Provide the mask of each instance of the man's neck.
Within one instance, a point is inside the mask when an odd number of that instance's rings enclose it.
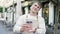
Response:
[[[38,16],[36,15],[38,14],[32,11],[30,11],[30,15],[34,16]]]

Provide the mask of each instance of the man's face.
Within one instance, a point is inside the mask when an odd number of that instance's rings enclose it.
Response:
[[[38,3],[34,3],[31,7],[31,11],[35,12],[36,14],[40,9],[40,7]]]

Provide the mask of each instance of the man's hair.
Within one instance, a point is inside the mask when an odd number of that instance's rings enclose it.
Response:
[[[32,3],[31,7],[34,3],[38,3],[39,6],[42,7],[42,3],[38,1],[32,1],[31,5]]]

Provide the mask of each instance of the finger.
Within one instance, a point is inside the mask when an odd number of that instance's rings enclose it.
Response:
[[[25,31],[30,32],[32,31],[32,28],[26,28]]]
[[[28,25],[22,25],[22,27],[28,27]]]
[[[28,24],[24,24],[22,25],[26,25]]]

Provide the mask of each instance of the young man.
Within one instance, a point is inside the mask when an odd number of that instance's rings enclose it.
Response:
[[[41,4],[37,2],[33,3],[33,4],[30,8],[30,13],[27,15],[20,16],[16,23],[16,24],[13,29],[14,32],[19,32],[23,34],[45,34],[46,30],[45,26],[45,22],[43,18],[40,16],[38,16],[38,11],[40,10],[41,6]]]

